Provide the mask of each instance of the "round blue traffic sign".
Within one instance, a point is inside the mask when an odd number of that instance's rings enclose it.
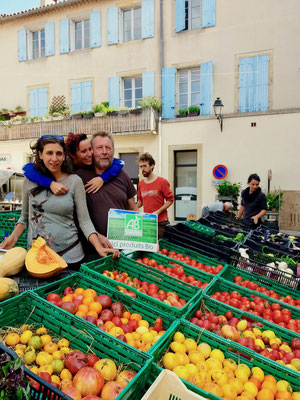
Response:
[[[221,180],[227,177],[228,171],[227,167],[223,165],[218,165],[214,167],[213,171],[213,175],[215,179]]]

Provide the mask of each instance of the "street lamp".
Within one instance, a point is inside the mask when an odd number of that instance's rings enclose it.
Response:
[[[223,131],[223,117],[222,113],[224,105],[223,106],[222,101],[218,96],[213,105],[215,115],[217,118],[219,122],[220,126],[221,132]]]

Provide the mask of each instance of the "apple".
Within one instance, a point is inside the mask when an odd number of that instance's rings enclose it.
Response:
[[[111,309],[114,315],[114,316],[121,317],[122,317],[124,308],[123,304],[119,302],[115,302],[111,304]]]
[[[67,354],[65,358],[65,366],[74,376],[81,368],[89,366],[88,365],[88,359],[87,355],[78,350],[76,350]]]
[[[101,311],[100,317],[104,322],[111,321],[113,317],[113,313],[112,311],[108,309],[105,309]]]
[[[111,304],[112,304],[112,300],[108,295],[104,294],[103,294],[96,297],[95,301],[99,302],[102,306],[102,309],[106,309],[110,308]]]

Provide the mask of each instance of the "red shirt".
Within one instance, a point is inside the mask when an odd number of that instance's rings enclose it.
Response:
[[[144,212],[153,213],[164,205],[165,201],[174,202],[174,196],[170,188],[169,182],[165,179],[161,177],[157,177],[153,183],[147,183],[143,180],[139,182],[138,189],[138,200],[142,203],[144,208]],[[166,221],[168,218],[167,209],[158,215],[158,222]]]

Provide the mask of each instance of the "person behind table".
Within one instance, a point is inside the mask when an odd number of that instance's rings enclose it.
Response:
[[[233,208],[233,204],[230,202],[226,202],[224,203],[220,201],[215,201],[217,202],[213,202],[204,207],[203,206],[201,218],[206,218],[209,214],[211,212],[226,212]]]
[[[249,226],[255,228],[261,224],[261,217],[266,214],[267,210],[267,206],[266,197],[259,186],[260,184],[260,178],[256,173],[250,175],[248,179],[248,187],[242,191],[241,196],[241,205],[238,212],[237,219],[240,219],[243,215],[242,221]]]
[[[154,174],[153,172],[155,165],[155,161],[151,155],[146,152],[139,157],[139,168],[141,169],[144,179],[139,182],[138,189],[138,200],[137,207],[139,208],[143,207],[144,212],[156,214],[158,215],[158,238],[162,238],[166,225],[169,224],[167,209],[173,204],[174,196],[170,188],[169,182],[165,179]]]
[[[86,167],[91,167],[93,162],[92,155],[92,149],[91,144],[86,135],[87,134],[77,134],[69,133],[65,140],[69,157],[74,171],[79,168]],[[33,163],[28,163],[23,167],[24,175],[29,179],[47,188],[50,188],[53,193],[57,195],[62,195],[66,193],[68,189],[64,185],[38,173],[34,168]],[[104,182],[107,182],[118,174],[122,169],[125,163],[121,160],[114,157],[111,167],[100,176],[95,177],[85,184],[87,194],[88,193],[95,193],[101,188]]]
[[[28,226],[28,248],[30,248],[33,241],[39,237],[43,237],[47,245],[61,256],[68,264],[70,269],[78,269],[84,257],[83,249],[78,237],[78,233],[74,219],[74,212],[76,208],[79,225],[84,234],[100,256],[105,256],[110,252],[117,256],[117,252],[110,249],[104,249],[101,245],[94,227],[89,217],[84,188],[82,181],[76,174],[71,174],[66,159],[67,152],[63,137],[44,135],[31,147],[35,156],[34,167],[39,173],[63,184],[68,188],[68,192],[63,196],[56,196],[49,190],[32,182],[25,178],[23,183],[22,212],[13,232],[0,246],[2,248],[12,248]]]

